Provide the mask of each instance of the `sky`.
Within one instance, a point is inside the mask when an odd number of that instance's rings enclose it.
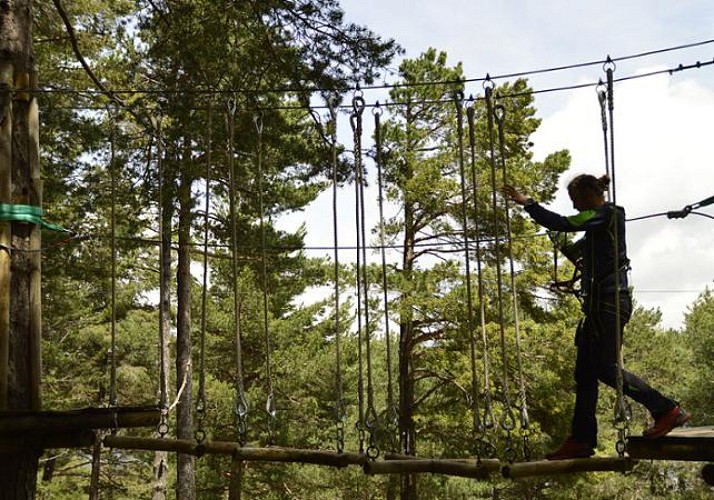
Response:
[[[347,20],[365,25],[384,38],[394,38],[405,50],[404,58],[415,58],[431,46],[447,53],[449,66],[462,62],[466,79],[543,69],[635,55],[714,40],[714,1],[607,0],[598,2],[541,0],[492,0],[341,0]],[[709,146],[714,137],[714,64],[700,68],[615,83],[613,128],[617,203],[625,207],[629,218],[679,209],[714,195],[714,167]],[[662,326],[681,328],[687,308],[714,279],[714,220],[692,214],[678,221],[660,217],[627,223],[627,245],[632,264],[631,279],[637,304],[662,311]],[[573,212],[564,185],[578,173],[605,173],[603,138],[599,106],[594,86],[582,89],[536,94],[535,106],[543,123],[533,137],[535,161],[556,150],[569,149],[572,157],[572,168],[562,177],[558,197],[549,207],[567,215]],[[714,42],[616,62],[614,78],[637,75],[714,60]],[[601,64],[528,77],[533,89],[550,89],[594,82],[606,77]],[[290,220],[291,225],[302,218],[308,225],[307,246],[332,243],[332,232],[323,224],[332,198],[322,197],[312,208]],[[383,93],[364,91],[367,104],[386,99]],[[467,88],[466,93],[483,94],[480,81]],[[340,210],[353,210],[347,195]],[[714,205],[699,210],[714,216]],[[394,74],[385,76],[386,83],[397,80]],[[365,136],[363,147],[371,145]]]

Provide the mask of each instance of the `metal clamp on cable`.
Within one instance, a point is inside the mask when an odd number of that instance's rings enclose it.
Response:
[[[670,211],[667,212],[667,218],[670,219],[681,219],[686,217],[692,210],[692,206],[690,205],[686,205],[682,210]]]

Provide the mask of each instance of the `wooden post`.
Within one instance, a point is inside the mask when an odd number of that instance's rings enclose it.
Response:
[[[7,409],[8,402],[9,339],[10,335],[10,278],[11,258],[9,249],[11,245],[11,222],[0,222],[0,410]],[[1,61],[0,66],[0,113],[2,117],[0,121],[0,203],[9,205],[12,201],[11,196],[12,174],[12,103],[13,65],[8,61]]]
[[[41,378],[42,366],[41,343],[42,337],[41,290],[41,227],[33,224],[30,229],[29,241],[28,272],[29,303],[28,308],[28,347],[30,372],[29,377],[29,385],[30,409],[41,410]],[[16,74],[15,86],[18,90],[16,100],[23,100],[27,109],[27,167],[29,175],[28,196],[30,205],[42,207],[42,184],[40,162],[39,137],[39,109],[36,97],[28,91],[36,86],[36,73]]]
[[[40,230],[31,225],[12,222],[10,246],[14,249],[10,256],[9,274],[0,268],[0,329],[0,357],[8,356],[0,360],[0,378],[6,386],[4,409],[39,409],[40,358],[39,353],[39,268],[36,264],[39,255],[31,256],[33,245],[37,248],[39,235],[32,233]],[[33,91],[34,56],[32,40],[33,0],[4,1],[0,10],[0,71],[3,79],[11,77],[9,81],[12,100],[11,113],[3,119],[11,121],[11,154],[6,151],[0,153],[4,175],[3,182],[10,182],[10,203],[34,205],[41,202],[36,182],[39,174],[37,120]],[[36,449],[28,449],[17,452],[0,454],[0,483],[5,498],[28,499],[35,497],[39,455]],[[6,335],[2,327],[6,292],[9,296],[9,329]],[[2,283],[9,275],[9,287]],[[8,111],[8,104],[3,104],[2,109]],[[6,133],[9,129],[3,128],[2,133]],[[9,97],[6,91],[3,98]],[[5,175],[9,171],[12,177]]]
[[[245,467],[245,463],[234,455],[231,460],[230,478],[229,485],[229,500],[241,500],[242,496],[242,486]]]

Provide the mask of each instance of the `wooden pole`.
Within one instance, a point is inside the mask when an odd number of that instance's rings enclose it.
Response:
[[[632,469],[636,461],[628,458],[610,457],[596,457],[592,458],[582,458],[563,460],[525,462],[506,465],[502,468],[502,473],[505,478],[515,479],[527,477],[549,475],[556,475],[570,473],[589,472],[604,471],[625,472]]]
[[[0,222],[0,410],[5,410],[8,406],[9,339],[10,335],[10,278],[11,258],[10,254],[11,238],[11,222]],[[11,193],[12,177],[12,106],[13,66],[10,61],[3,61],[0,68],[0,203],[9,205],[12,201]]]
[[[45,434],[86,429],[106,429],[136,427],[152,427],[158,424],[160,417],[160,411],[155,408],[93,408],[82,410],[34,412],[22,411],[0,412],[0,437],[21,433],[28,433]]]
[[[41,227],[37,225],[32,225],[29,240],[30,252],[28,261],[29,285],[29,316],[28,320],[29,332],[29,365],[30,409],[41,410],[41,383],[42,361],[41,345],[42,337],[41,286]],[[36,74],[33,70],[32,74],[22,73],[16,78],[15,87],[20,90],[16,98],[25,101],[27,106],[28,148],[29,194],[30,205],[42,207],[43,191],[40,163],[39,130],[39,111],[38,102],[35,96],[29,93],[30,89],[35,89],[36,79]]]
[[[234,442],[216,441],[204,442],[200,444],[194,440],[166,439],[145,438],[121,436],[107,436],[104,440],[104,445],[110,448],[157,451],[161,450],[198,456],[206,454],[230,455],[241,461],[257,461],[303,463],[339,467],[350,465],[363,465],[369,460],[366,455],[357,453],[340,453],[324,450],[312,450],[278,447],[261,448],[257,447],[241,447],[239,443]]]
[[[244,461],[238,459],[237,457],[233,456],[231,460],[231,467],[229,487],[229,500],[241,500],[242,496],[242,488],[245,465]]]

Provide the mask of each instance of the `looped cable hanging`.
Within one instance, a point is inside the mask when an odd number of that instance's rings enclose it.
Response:
[[[477,460],[481,461],[480,432],[480,414],[478,392],[478,381],[475,368],[475,349],[473,339],[474,326],[472,292],[471,281],[472,281],[471,270],[469,227],[469,221],[464,152],[463,107],[463,93],[454,92],[453,99],[456,110],[458,155],[461,195],[462,237],[464,249],[464,282],[466,297],[466,330],[471,341],[471,358],[472,364],[471,368],[472,382],[471,402],[472,424],[472,444]]]
[[[161,112],[156,119],[157,146],[158,194],[157,216],[158,222],[158,235],[160,243],[159,260],[160,275],[159,280],[159,366],[159,396],[160,420],[156,430],[162,439],[169,431],[168,420],[169,407],[168,400],[168,374],[166,352],[167,339],[169,332],[168,316],[169,292],[168,282],[169,282],[168,270],[164,266],[166,258],[170,255],[170,240],[166,237],[168,231],[170,234],[170,221],[166,221],[169,227],[165,227],[164,198],[164,181],[165,171],[163,161],[163,145],[162,128],[163,122]]]
[[[386,412],[387,428],[390,439],[392,451],[396,451],[397,445],[398,412],[395,403],[393,391],[392,362],[392,351],[390,325],[388,291],[385,226],[384,211],[383,166],[382,150],[381,119],[382,111],[378,101],[373,109],[374,121],[375,151],[375,161],[377,172],[379,223],[379,233],[382,277],[382,296],[384,311],[384,315],[387,373],[387,391]]]
[[[607,82],[607,100],[609,116],[609,129],[610,135],[609,139],[610,153],[609,158],[612,177],[611,201],[615,207],[613,214],[613,244],[614,248],[613,255],[615,298],[615,349],[617,369],[616,374],[616,389],[617,397],[614,412],[613,423],[618,430],[618,437],[616,449],[620,457],[624,456],[626,438],[629,431],[629,423],[630,417],[627,403],[624,392],[622,345],[620,287],[619,231],[618,226],[614,148],[614,81],[613,74],[615,65],[608,55],[608,59],[603,67],[606,72]]]
[[[263,117],[261,112],[253,116],[257,134],[257,153],[256,157],[258,186],[260,235],[261,239],[261,276],[262,298],[262,322],[265,346],[266,389],[267,393],[266,410],[268,417],[268,438],[271,445],[274,439],[274,426],[276,415],[271,367],[271,353],[272,349],[269,324],[268,274],[267,255],[267,241],[265,217],[265,212],[263,158]]]
[[[198,397],[196,405],[197,425],[195,433],[196,441],[200,444],[204,441],[206,434],[203,428],[206,413],[205,364],[205,344],[207,328],[208,282],[208,266],[210,206],[212,155],[212,116],[212,100],[208,100],[207,113],[206,159],[205,182],[204,226],[203,255],[202,266],[203,270],[201,304],[201,322],[199,352],[199,378]]]
[[[337,110],[335,105],[337,97],[333,94],[327,100],[330,117],[330,125],[328,129],[331,153],[332,173],[332,212],[334,264],[333,272],[334,286],[334,327],[336,360],[335,375],[336,390],[335,417],[336,449],[338,453],[344,452],[345,434],[345,423],[347,419],[344,397],[342,370],[341,335],[340,308],[340,270],[338,224],[338,208],[337,203],[339,194],[338,187],[337,125]]]
[[[482,420],[480,414],[473,415],[473,424],[477,431],[477,437],[480,443],[484,444],[486,430],[493,428],[495,420],[491,403],[490,387],[491,383],[490,368],[490,351],[486,328],[485,297],[485,288],[483,280],[483,275],[481,249],[481,238],[482,234],[479,225],[481,219],[478,196],[479,192],[478,172],[476,168],[475,111],[474,101],[472,99],[467,109],[467,116],[470,153],[471,187],[473,201],[475,240],[475,253],[477,268],[477,282],[479,306],[479,314],[481,337],[483,352],[482,356],[483,364],[483,397],[484,407]],[[478,381],[476,366],[476,340],[473,331],[470,339],[471,357],[472,385],[472,400],[478,400],[479,396],[477,380]],[[479,448],[485,453],[485,449],[483,445]]]
[[[357,96],[353,100],[353,112],[350,117],[350,122],[353,133],[353,150],[355,166],[355,222],[356,246],[356,307],[357,329],[358,361],[358,419],[356,423],[356,429],[358,433],[360,453],[364,453],[365,425],[365,412],[364,363],[363,348],[364,338],[363,315],[363,307],[367,307],[363,303],[362,287],[363,275],[362,244],[361,189],[362,181],[361,152],[362,118],[361,109],[357,104]]]
[[[110,155],[108,168],[110,176],[110,191],[111,209],[110,220],[111,230],[110,247],[111,257],[110,310],[111,314],[110,325],[110,377],[109,406],[115,407],[118,401],[117,388],[117,359],[116,352],[117,348],[116,335],[116,325],[117,319],[116,308],[117,266],[117,248],[116,225],[117,184],[116,167],[116,143],[117,123],[113,103],[111,102],[107,104],[107,112],[109,116],[110,124]]]
[[[487,87],[485,94],[488,124],[491,173],[492,212],[494,229],[494,250],[497,279],[497,290],[498,318],[501,348],[502,362],[503,366],[501,383],[503,387],[502,391],[503,407],[500,423],[501,428],[506,432],[506,459],[512,462],[515,458],[515,451],[512,446],[512,439],[511,432],[515,427],[515,419],[509,395],[510,388],[508,354],[506,344],[505,319],[503,291],[503,275],[501,263],[501,237],[497,194],[498,190],[497,178],[496,146],[494,120],[495,116],[493,100],[493,87]]]
[[[247,439],[247,425],[248,403],[245,391],[243,373],[241,318],[242,302],[241,304],[238,265],[238,241],[237,220],[238,200],[237,196],[234,142],[234,125],[236,107],[235,102],[232,98],[227,101],[227,119],[229,182],[229,205],[232,257],[233,307],[233,320],[236,362],[236,407],[235,411],[238,422],[239,444],[244,445]]]
[[[506,227],[506,233],[511,287],[515,342],[520,402],[520,421],[523,434],[524,456],[528,457],[530,453],[528,436],[529,432],[529,421],[525,380],[523,368],[520,327],[520,313],[513,248],[513,240],[508,197],[503,199]],[[508,175],[506,161],[505,131],[504,127],[506,116],[506,109],[504,105],[499,104],[494,107],[494,113],[498,126],[498,136],[502,177],[503,183],[508,183]]]
[[[362,115],[364,108],[364,101],[360,95],[356,95],[353,99],[353,112],[351,119],[354,134],[355,184],[357,247],[357,298],[358,338],[360,357],[362,359],[362,343],[364,343],[366,362],[366,388],[367,404],[366,415],[363,402],[360,410],[361,419],[358,423],[358,430],[369,432],[370,449],[376,438],[377,419],[374,404],[374,394],[372,382],[371,329],[369,307],[369,286],[367,272],[367,253],[365,200],[364,187],[366,182],[362,159]],[[359,384],[364,391],[364,382],[360,380]],[[360,439],[360,451],[363,451],[363,443]],[[364,375],[361,367],[360,374]],[[364,366],[360,360],[360,367]],[[360,92],[358,87],[356,93]]]

